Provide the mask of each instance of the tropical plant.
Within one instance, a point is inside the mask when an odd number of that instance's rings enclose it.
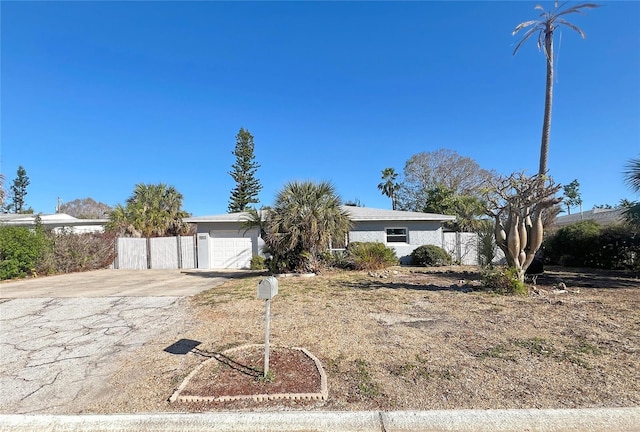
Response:
[[[294,181],[286,184],[276,197],[275,204],[265,212],[249,211],[245,228],[255,226],[261,228],[261,235],[265,243],[264,251],[271,256],[268,265],[272,272],[282,272],[286,271],[301,272],[313,271],[315,266],[320,262],[321,253],[329,249],[333,239],[344,238],[351,226],[348,215],[341,207],[341,200],[330,183],[326,182],[315,183],[310,181]]]
[[[229,212],[240,212],[248,210],[250,204],[258,203],[258,194],[262,188],[260,181],[255,176],[256,172],[260,165],[255,162],[254,147],[254,139],[251,133],[247,130],[241,128],[236,136],[236,145],[232,154],[236,157],[236,161],[229,173],[236,183],[236,185],[232,191],[228,208]]]
[[[346,249],[346,260],[350,263],[350,267],[359,270],[377,270],[396,265],[399,263],[395,250],[386,246],[380,242],[351,242]]]
[[[484,207],[481,201],[476,196],[470,195],[458,195],[453,190],[442,185],[436,185],[435,187],[427,191],[425,205],[422,211],[429,213],[436,213],[456,216],[456,222],[447,222],[444,226],[448,229],[467,232],[475,231],[479,224],[479,217],[484,215]]]
[[[184,234],[189,231],[189,226],[181,220],[190,215],[182,209],[182,195],[172,186],[161,183],[159,184],[137,184],[132,194],[126,201],[126,206],[117,205],[111,213],[105,229],[115,232],[119,235],[125,235],[135,237],[157,237]]]
[[[478,222],[478,226],[476,228],[476,232],[478,236],[478,254],[479,262],[482,267],[486,267],[491,266],[496,256],[496,250],[497,246],[495,240],[493,225],[490,220],[484,219]]]
[[[554,72],[554,45],[553,38],[555,30],[560,26],[564,26],[576,31],[583,39],[587,36],[580,28],[567,21],[564,17],[570,14],[577,13],[584,14],[584,10],[599,7],[593,3],[583,3],[563,9],[568,2],[559,3],[555,1],[553,10],[545,11],[542,6],[536,4],[535,9],[541,11],[540,19],[526,21],[517,25],[512,34],[516,35],[521,30],[527,29],[523,36],[514,49],[513,56],[517,53],[520,47],[534,34],[538,34],[538,49],[543,51],[546,59],[546,82],[544,112],[541,143],[539,171],[539,175],[545,175],[547,171],[549,145],[551,124]]]
[[[390,167],[382,170],[382,182],[378,184],[378,188],[382,194],[390,198],[392,202],[392,209],[396,211],[397,205],[397,200],[396,195],[400,187],[400,185],[396,182],[398,175],[395,171],[395,169]]]
[[[526,176],[522,173],[517,173],[506,177],[502,177],[489,184],[485,191],[486,214],[494,219],[494,233],[497,246],[504,252],[508,267],[515,268],[515,273],[519,280],[524,281],[525,272],[535,258],[536,253],[542,244],[545,212],[560,202],[560,198],[554,197],[561,187],[555,184],[551,178],[545,175]]]
[[[640,156],[639,158],[631,159],[628,164],[624,172],[625,181],[634,192],[640,194]],[[626,220],[632,225],[640,229],[640,202],[630,202],[624,213]]]

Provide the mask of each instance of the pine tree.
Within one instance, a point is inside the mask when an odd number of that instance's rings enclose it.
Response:
[[[17,170],[17,177],[13,181],[13,183],[10,188],[11,194],[10,193],[11,202],[7,206],[7,210],[12,213],[24,213],[25,197],[27,194],[27,186],[31,183],[25,169],[20,165]]]
[[[249,204],[259,203],[258,194],[262,188],[260,181],[255,176],[256,172],[260,165],[255,162],[254,147],[253,137],[249,131],[241,128],[236,136],[236,143],[235,150],[231,153],[236,156],[236,162],[232,165],[232,169],[229,173],[236,183],[235,188],[231,191],[231,195],[228,209],[230,213],[245,211],[249,209]]]

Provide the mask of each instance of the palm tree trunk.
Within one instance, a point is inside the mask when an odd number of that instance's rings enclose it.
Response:
[[[546,89],[541,144],[540,156],[539,175],[545,175],[547,171],[547,167],[549,146],[551,122],[554,71],[553,70],[554,65],[553,56],[553,28],[547,28],[547,34],[545,38],[546,64]]]

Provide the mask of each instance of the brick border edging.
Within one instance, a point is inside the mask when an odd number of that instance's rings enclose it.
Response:
[[[266,394],[248,395],[226,396],[198,396],[186,395],[182,396],[181,393],[188,384],[191,379],[198,373],[203,366],[209,362],[217,359],[213,357],[201,363],[190,373],[186,377],[170,397],[168,402],[222,402],[244,400],[262,401],[288,399],[291,400],[328,400],[328,386],[326,374],[319,360],[305,348],[297,347],[293,347],[289,348],[276,346],[276,348],[284,348],[298,350],[302,352],[313,361],[320,375],[320,393],[288,393]],[[264,347],[264,344],[248,344],[226,350],[221,354],[227,354],[244,349],[256,347]]]

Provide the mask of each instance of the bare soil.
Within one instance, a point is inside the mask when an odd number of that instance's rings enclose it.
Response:
[[[279,278],[279,293],[271,303],[271,344],[282,347],[304,347],[320,359],[328,376],[329,394],[328,401],[282,401],[227,403],[168,403],[169,397],[191,370],[214,354],[248,343],[261,344],[264,338],[264,301],[256,299],[257,284],[265,275],[238,278],[192,298],[193,316],[198,325],[186,326],[184,334],[187,349],[175,351],[176,340],[160,340],[142,349],[121,368],[111,381],[113,392],[90,408],[90,412],[114,412],[295,409],[349,410],[554,408],[619,407],[640,405],[640,279],[637,273],[611,272],[559,268],[547,269],[527,296],[503,296],[480,290],[480,271],[470,267],[422,268],[397,267],[381,273],[330,271],[313,278]],[[219,368],[203,376],[198,385],[214,394],[224,392],[281,391],[289,385],[290,391],[302,391],[300,378],[314,373],[292,358],[273,356],[274,382],[260,382],[261,358],[258,354],[230,359],[250,374],[229,368]],[[281,379],[296,376],[288,385]]]
[[[217,353],[212,355],[213,361],[207,361],[182,391],[180,395],[210,397],[215,398],[229,396],[271,395],[288,393],[297,394],[319,393],[321,389],[321,380],[320,373],[312,359],[299,350],[281,347],[269,349],[269,365],[268,372],[264,374],[264,363],[265,351],[264,346],[250,346],[233,352],[229,354]]]

